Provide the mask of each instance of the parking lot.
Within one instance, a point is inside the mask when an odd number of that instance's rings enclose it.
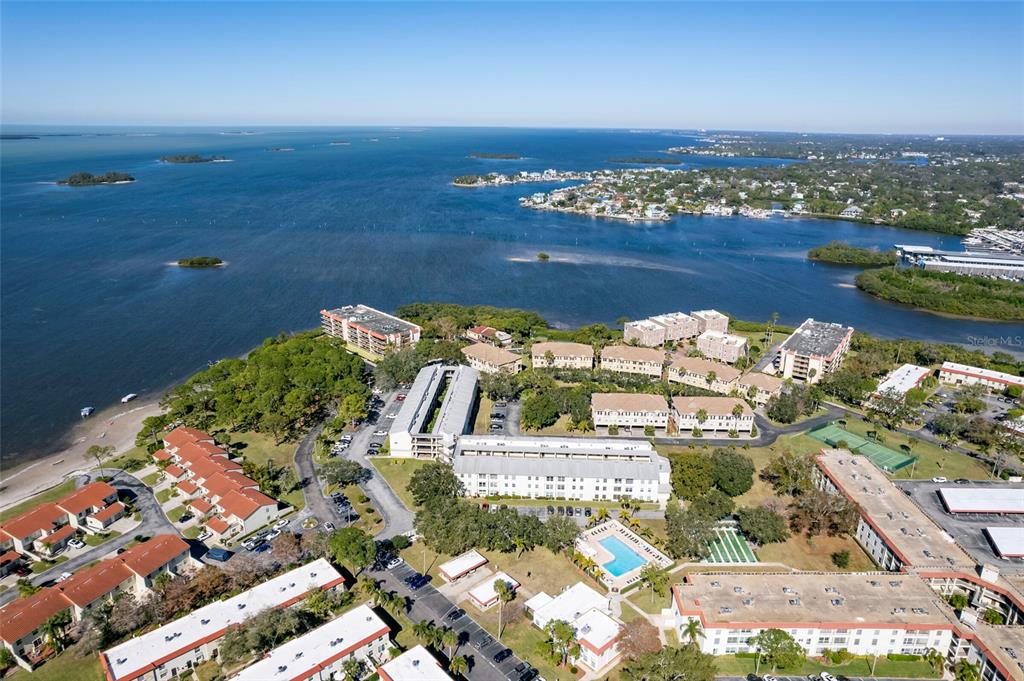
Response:
[[[1024,574],[1024,561],[1005,559],[997,556],[983,531],[984,527],[1001,526],[1024,527],[1024,516],[1009,514],[951,514],[947,512],[938,494],[938,489],[953,487],[983,490],[987,488],[1019,488],[1024,495],[1024,484],[989,481],[973,481],[962,484],[952,482],[938,483],[930,481],[895,481],[896,485],[907,493],[923,511],[980,563],[988,563],[998,566],[1002,572],[1010,574]]]

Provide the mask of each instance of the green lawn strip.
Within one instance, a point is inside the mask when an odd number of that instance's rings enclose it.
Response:
[[[369,461],[378,474],[385,480],[406,507],[411,510],[415,510],[416,506],[415,502],[407,487],[413,474],[430,461],[420,459],[385,457],[370,457]]]
[[[188,539],[196,539],[201,533],[203,528],[200,526],[195,526],[187,528],[183,531],[183,535]]]
[[[11,507],[0,512],[0,522],[5,522],[42,504],[56,501],[66,496],[75,490],[75,481],[72,479],[59,484],[44,491]]]
[[[182,516],[188,511],[188,504],[183,504],[167,512],[167,516],[170,521],[175,523],[179,521]]]
[[[98,546],[106,542],[121,536],[121,532],[110,530],[102,534],[94,535],[86,534],[84,540],[85,543],[90,546]]]
[[[151,487],[155,486],[161,475],[161,472],[158,471],[145,476],[141,480],[146,486]]]
[[[68,556],[59,556],[51,561],[39,561],[33,562],[30,569],[34,574],[38,574],[50,569],[68,560]]]
[[[172,488],[166,488],[159,491],[155,495],[158,502],[162,505],[166,503],[171,498],[172,492]]]
[[[814,659],[807,660],[798,668],[777,670],[777,675],[802,675],[815,674],[826,671],[834,675],[841,674],[850,677],[870,677],[872,658],[858,658],[844,665],[826,665]],[[928,664],[922,660],[912,661],[893,661],[883,656],[878,658],[874,676],[879,677],[910,678],[939,678]],[[749,673],[754,673],[755,661],[753,657],[738,657],[734,655],[716,656],[717,675],[722,676],[743,676]],[[770,667],[762,664],[759,671],[762,675],[771,672]]]
[[[267,461],[272,461],[277,466],[291,468],[294,472],[294,458],[297,447],[295,443],[276,443],[272,436],[261,433],[249,432],[232,432],[230,436],[233,443],[245,445],[237,450],[240,455],[244,460],[257,465],[266,465]],[[295,489],[282,496],[278,500],[298,510],[304,508],[304,499],[301,489]]]
[[[97,653],[81,657],[76,656],[74,652],[66,651],[47,661],[32,672],[19,669],[7,678],[22,681],[67,681],[71,680],[80,681],[106,681]]]

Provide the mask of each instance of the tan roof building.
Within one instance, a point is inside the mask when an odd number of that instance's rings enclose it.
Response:
[[[783,380],[776,377],[761,373],[749,373],[739,378],[737,383],[742,393],[750,398],[757,404],[763,406],[772,397],[780,393],[783,384]]]
[[[588,369],[593,368],[595,354],[592,346],[585,344],[570,342],[542,342],[531,345],[531,358],[533,366],[537,368],[579,368]],[[549,352],[552,359],[548,360]]]
[[[483,373],[497,373],[501,372],[515,374],[522,370],[522,359],[520,355],[490,344],[490,343],[481,342],[472,344],[462,349],[462,352],[466,357],[470,366]]]
[[[637,427],[642,428],[649,426],[663,430],[667,429],[670,416],[669,404],[662,395],[635,393],[594,393],[591,397],[591,408],[594,424],[598,428],[611,426],[629,428]]]
[[[672,414],[676,427],[681,434],[692,430],[696,436],[696,431],[726,432],[735,431],[735,434],[750,434],[754,426],[754,417],[752,409],[744,400],[738,398],[710,396],[677,396],[672,398]]]
[[[732,416],[734,409],[739,405],[744,416],[753,416],[753,412],[749,405],[742,399],[729,397],[705,396],[675,396],[672,400],[672,409],[681,414],[694,414],[702,410],[713,416]]]
[[[731,393],[737,386],[736,380],[741,376],[741,371],[723,363],[697,357],[688,357],[682,353],[677,353],[673,358],[668,367],[667,377],[670,382],[680,383],[703,389],[725,394]],[[714,378],[710,383],[707,377],[714,373]]]
[[[600,369],[609,371],[647,375],[660,378],[665,360],[665,354],[662,350],[653,348],[637,347],[626,345],[617,345],[604,348],[601,353]]]

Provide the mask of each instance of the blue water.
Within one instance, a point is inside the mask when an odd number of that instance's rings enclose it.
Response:
[[[523,185],[490,189],[458,189],[448,184],[454,175],[492,170],[601,168],[610,157],[648,154],[693,140],[679,135],[598,131],[485,129],[358,129],[261,130],[253,136],[228,136],[215,129],[168,129],[0,141],[0,304],[1,457],[5,463],[54,449],[83,406],[107,407],[129,392],[155,394],[216,359],[241,354],[270,334],[314,327],[321,308],[359,301],[389,310],[416,300],[519,306],[536,310],[556,324],[572,325],[710,306],[748,319],[767,319],[776,310],[785,324],[811,317],[848,323],[884,336],[908,336],[964,343],[1024,334],[1020,326],[953,320],[882,303],[848,287],[856,270],[817,265],[804,259],[806,248],[834,239],[889,248],[895,241],[956,248],[957,239],[835,221],[681,217],[669,223],[638,225],[520,209],[517,197],[555,185]],[[52,181],[80,171],[130,171],[139,181],[131,185],[84,188],[60,187]],[[167,165],[156,162],[162,154],[218,154],[234,160],[231,164]],[[192,255],[218,255],[230,264],[219,270],[181,270],[166,263]],[[473,160],[467,155],[474,152],[521,152],[525,161]],[[687,167],[735,165],[739,160],[687,157]],[[534,256],[542,250],[571,261],[539,263]],[[267,147],[295,147],[295,152],[269,153]],[[333,139],[348,139],[350,146],[329,146]]]
[[[614,556],[613,560],[603,564],[602,567],[612,575],[618,577],[646,564],[649,561],[645,559],[617,537],[608,537],[599,541],[600,545]]]

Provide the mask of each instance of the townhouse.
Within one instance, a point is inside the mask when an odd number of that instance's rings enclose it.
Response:
[[[672,415],[678,432],[685,433],[699,431],[703,433],[725,433],[750,434],[754,427],[754,414],[749,405],[742,399],[730,397],[706,396],[675,396],[672,400]]]
[[[531,360],[533,368],[593,369],[594,365],[594,358],[595,354],[592,346],[585,344],[569,342],[539,342],[531,345]]]
[[[624,325],[624,331],[623,340],[627,343],[635,343],[641,346],[650,347],[657,347],[663,345],[666,341],[666,327],[656,323],[649,319],[640,320],[629,322]]]
[[[731,364],[736,362],[747,354],[747,337],[711,330],[703,332],[697,339],[696,348],[707,358]]]
[[[945,383],[953,385],[981,385],[991,391],[996,391],[1000,392],[1011,386],[1024,387],[1024,377],[987,369],[951,362],[943,362],[939,372],[939,380]]]
[[[360,304],[345,306],[337,309],[320,311],[322,329],[329,336],[342,340],[350,346],[379,359],[392,350],[415,345],[421,338],[421,328],[417,325],[368,306]]]
[[[813,384],[819,382],[825,376],[838,368],[849,349],[854,329],[837,323],[820,322],[810,318],[802,323],[781,345],[773,363],[774,372],[784,378],[791,378]]]
[[[655,347],[660,346],[667,342],[674,342],[698,336],[698,321],[693,317],[681,312],[674,312],[650,317],[646,319],[626,323],[624,327],[624,342],[629,343],[634,341],[639,345],[647,347]]]
[[[480,342],[469,345],[461,350],[466,358],[469,366],[482,373],[494,374],[499,373],[518,374],[522,369],[522,359],[520,355],[487,343]]]
[[[741,394],[745,396],[759,406],[764,406],[773,397],[778,396],[781,392],[783,381],[777,377],[757,372],[753,372],[744,375],[739,378],[736,385]]]
[[[687,385],[723,394],[729,394],[737,389],[737,382],[741,374],[740,370],[734,368],[726,364],[698,357],[688,357],[684,354],[677,352],[669,364],[667,375],[668,381]]]
[[[728,331],[729,318],[725,315],[715,310],[707,310],[693,311],[690,316],[697,321],[697,334],[701,334],[707,331],[714,331],[724,333]]]
[[[641,436],[647,426],[653,427],[656,432],[664,433],[668,430],[671,410],[665,398],[659,395],[634,393],[594,393],[591,397],[591,409],[593,421],[596,428],[607,428],[613,426],[631,433],[634,428],[639,428]]]
[[[542,630],[552,621],[563,621],[571,625],[576,630],[579,653],[572,661],[595,673],[608,671],[619,660],[621,653],[618,645],[623,633],[622,623],[614,617],[609,598],[599,593],[580,581],[553,597],[541,591],[523,604],[535,626]]]
[[[71,624],[79,622],[96,606],[110,601],[121,592],[130,592],[140,598],[152,589],[155,579],[161,574],[177,575],[192,568],[196,564],[190,557],[189,546],[178,535],[158,535],[147,541],[128,548],[121,554],[80,570],[67,579],[24,598],[17,599],[0,610],[0,641],[14,656],[20,666],[30,669],[46,658],[51,651],[42,629],[47,620],[62,613],[68,613]]]
[[[331,564],[321,558],[278,576],[230,598],[211,603],[160,627],[142,634],[101,653],[100,660],[107,681],[165,681],[186,672],[206,660],[217,657],[224,634],[232,627],[269,608],[291,607],[304,601],[313,589],[328,590],[343,589],[345,580]]]
[[[476,342],[490,343],[504,347],[511,345],[513,340],[512,335],[489,326],[476,326],[467,330],[465,335],[467,339]]]
[[[602,351],[600,357],[600,369],[608,371],[644,375],[661,379],[666,354],[660,349],[637,347],[625,345],[606,346]]]

